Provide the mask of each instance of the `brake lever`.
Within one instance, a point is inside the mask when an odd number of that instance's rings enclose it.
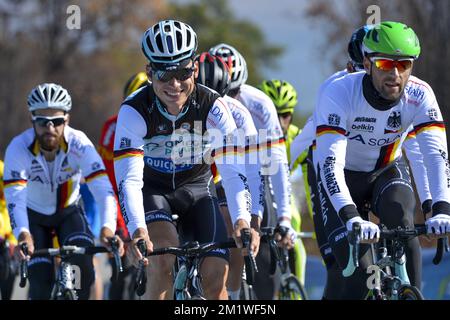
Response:
[[[22,260],[20,264],[20,281],[19,285],[22,289],[23,288],[26,286],[26,282],[28,277],[28,261],[26,260]],[[28,250],[28,246],[25,242],[20,245],[21,250],[24,254],[26,257],[29,253]]]

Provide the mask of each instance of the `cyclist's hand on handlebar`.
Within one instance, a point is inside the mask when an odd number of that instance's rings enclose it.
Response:
[[[34,242],[30,233],[25,231],[20,233],[18,240],[18,245],[15,247],[14,251],[16,258],[20,261],[25,260],[29,261],[32,254],[33,254],[34,250]],[[28,255],[24,254],[21,249],[21,245],[22,243],[26,243],[28,248]]]
[[[278,243],[278,245],[287,249],[292,249],[294,246],[296,238],[296,233],[294,229],[292,228],[291,221],[288,219],[283,219],[279,222],[278,226],[285,230],[286,231],[282,233],[284,234],[277,233],[275,237],[275,239]]]
[[[432,238],[438,238],[447,236],[450,231],[450,215],[444,214],[437,214],[437,215],[430,218],[425,221],[425,223],[427,227],[427,232],[431,239]]]
[[[124,254],[124,244],[121,238],[113,233],[112,230],[107,227],[103,227],[101,230],[100,235],[100,240],[104,246],[105,246],[112,249],[111,242],[112,239],[115,239],[117,242],[119,255],[122,257]]]
[[[148,259],[142,255],[137,244],[138,244],[139,240],[144,240],[146,245],[147,250],[147,254],[153,252],[153,244],[150,240],[147,229],[139,228],[134,232],[132,239],[129,252],[130,250],[132,257],[132,261],[136,262],[137,259],[137,261],[141,260],[143,261],[145,266],[149,265],[148,264]],[[133,264],[137,265],[137,262]]]
[[[359,216],[352,218],[346,222],[346,227],[348,231],[352,231],[352,227],[355,222],[359,223],[360,225],[360,237],[361,243],[375,243],[379,241],[380,231],[378,225],[375,224],[369,221],[363,219]]]
[[[241,239],[241,233],[242,229],[248,229],[249,227],[248,223],[244,220],[242,219],[238,219],[234,225],[233,237],[235,241],[238,248],[243,248],[242,254],[245,256],[249,254],[246,248],[244,248]],[[252,228],[250,228],[251,233],[251,237],[250,248],[252,251],[254,256],[256,256],[259,250],[260,241],[260,237],[259,232]]]

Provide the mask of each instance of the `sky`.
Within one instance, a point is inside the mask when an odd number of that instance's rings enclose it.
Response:
[[[278,63],[278,69],[263,69],[263,76],[268,79],[276,78],[288,81],[295,87],[298,93],[299,104],[295,110],[303,116],[309,116],[313,110],[319,86],[322,82],[336,71],[330,62],[321,58],[320,52],[324,49],[321,37],[325,26],[315,22],[305,16],[304,12],[310,1],[306,0],[228,0],[229,5],[237,18],[251,21],[261,29],[269,43],[283,46],[285,50]],[[176,0],[177,3],[183,3],[196,2],[196,0]],[[342,56],[344,68],[347,57]]]

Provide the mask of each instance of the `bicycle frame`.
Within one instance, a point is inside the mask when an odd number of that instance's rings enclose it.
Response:
[[[200,260],[198,257],[190,258],[185,259],[177,257],[178,266],[178,271],[176,271],[174,278],[174,300],[206,300],[203,296],[203,292],[201,284],[201,278],[199,274],[199,268]]]

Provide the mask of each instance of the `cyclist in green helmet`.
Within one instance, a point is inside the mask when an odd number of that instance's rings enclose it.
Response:
[[[288,161],[291,162],[291,156],[290,147],[292,142],[301,131],[298,127],[292,124],[293,114],[298,101],[297,96],[297,91],[289,82],[280,80],[266,80],[258,87],[271,98],[276,108],[279,119],[285,138]],[[295,275],[299,278],[300,282],[304,285],[306,260],[306,250],[301,240],[295,243],[294,249],[290,251],[290,255],[294,258],[289,260],[295,264],[290,268],[295,271]],[[307,180],[307,167],[306,163],[307,151],[305,150],[297,159],[291,171],[292,172],[301,164],[304,181],[306,198],[309,213],[312,217],[312,206],[310,198],[310,192]],[[301,226],[301,221],[300,208],[297,207],[294,201],[291,202],[292,226],[296,232],[300,232]]]
[[[401,23],[387,21],[377,25],[367,32],[363,40],[364,64],[365,73],[359,72],[346,75],[336,79],[321,90],[313,117],[316,144],[313,155],[322,206],[322,224],[315,229],[321,228],[329,242],[331,252],[344,276],[341,295],[335,298],[348,299],[361,299],[366,297],[370,283],[367,268],[373,264],[371,247],[366,244],[378,242],[380,233],[379,226],[369,221],[366,204],[387,228],[414,227],[415,198],[409,171],[401,151],[410,126],[414,128],[413,132],[423,154],[423,159],[428,176],[430,193],[433,200],[431,217],[426,220],[428,234],[440,237],[450,233],[450,186],[447,182],[449,178],[447,170],[448,156],[443,118],[431,87],[424,81],[411,75],[414,62],[420,55],[420,45],[416,35],[411,28]],[[415,238],[407,241],[405,250],[407,274],[411,284],[421,289],[421,254],[419,240]],[[359,268],[355,268],[350,259],[350,247],[346,234],[353,229],[355,222],[360,225],[361,246],[359,252]]]

